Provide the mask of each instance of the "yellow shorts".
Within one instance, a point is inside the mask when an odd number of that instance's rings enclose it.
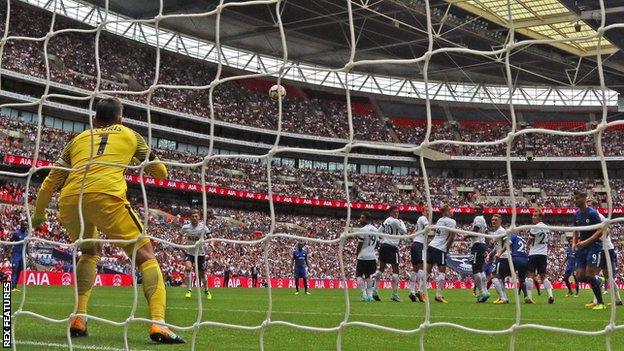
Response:
[[[127,200],[101,193],[83,193],[82,211],[84,222],[84,228],[83,239],[98,238],[98,229],[109,239],[133,240],[138,238],[143,230],[143,226],[138,216]],[[67,231],[71,240],[76,241],[80,235],[80,219],[78,206],[79,196],[68,196],[59,199],[59,220]],[[122,248],[130,257],[133,251],[134,243],[114,243]],[[149,239],[145,237],[138,240],[136,244],[138,249],[149,243]],[[93,242],[88,242],[81,245],[82,250],[93,248],[97,243]]]

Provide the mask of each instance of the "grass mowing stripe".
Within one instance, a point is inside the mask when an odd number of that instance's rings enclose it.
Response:
[[[349,293],[351,321],[364,322],[367,326],[349,325],[342,333],[343,351],[389,350],[398,351],[412,351],[418,348],[419,335],[397,333],[369,327],[369,325],[407,331],[417,328],[423,321],[423,305],[409,302],[393,303],[385,300],[380,303],[360,303],[358,291],[354,290]],[[272,292],[274,313],[273,319],[298,325],[325,328],[336,327],[342,320],[345,302],[342,290],[314,290],[311,296],[295,296],[291,290],[275,288]],[[473,296],[467,290],[449,290],[444,292],[451,304],[431,304],[431,323],[454,322],[466,327],[487,331],[501,330],[512,325],[515,313],[513,305],[476,304]],[[522,323],[532,323],[581,331],[603,331],[609,320],[609,311],[591,311],[583,307],[590,294],[577,299],[563,297],[565,291],[557,291],[555,305],[547,305],[544,297],[537,297],[539,305],[522,305]],[[259,289],[213,289],[214,298],[204,303],[203,320],[245,326],[256,326],[264,321],[267,305],[267,291]],[[428,351],[508,351],[509,335],[479,334],[439,325],[425,332],[425,346]],[[518,335],[515,351],[533,351],[604,350],[606,337],[602,336],[587,336],[558,331],[520,329]],[[336,349],[337,332],[311,332],[276,323],[267,327],[264,337],[265,351],[324,351]],[[259,349],[260,332],[212,325],[202,325],[197,332],[196,350],[232,351],[237,350],[253,351]],[[17,345],[17,351],[66,350],[66,325],[47,323],[33,316],[21,315],[15,321],[16,339],[58,345],[52,346],[25,344]],[[68,317],[74,307],[72,287],[29,287],[24,310],[54,318]],[[96,287],[93,292],[89,312],[100,318],[121,322],[129,317],[133,289],[121,288]],[[89,337],[75,341],[78,351],[88,350],[93,345],[106,348],[101,351],[123,349],[124,328],[90,319]],[[195,322],[197,313],[197,299],[184,299],[184,291],[178,288],[167,288],[168,306],[167,321],[173,325],[190,326]],[[148,323],[132,321],[128,326],[128,342],[131,349],[172,351],[189,350],[190,346],[155,346],[149,339],[147,333]],[[624,342],[624,330],[616,330],[612,336],[612,350],[620,350]],[[136,317],[148,317],[147,303],[140,298]],[[624,325],[624,309],[617,309],[616,325]],[[193,335],[191,331],[177,331],[189,343]],[[19,300],[21,294],[14,294],[13,298]]]
[[[465,319],[470,320],[474,319],[495,320],[510,320],[513,325],[513,317],[508,318],[491,316],[456,316],[432,314],[431,318],[438,319]],[[422,318],[424,315],[416,314],[358,313],[350,313],[349,316],[380,317],[415,318]],[[606,319],[590,319],[586,318],[581,321],[577,319],[557,318],[524,318],[523,316],[522,321],[544,321],[567,322],[604,322]],[[272,313],[277,314],[308,315],[344,316],[344,312],[320,312],[298,311],[287,311],[273,310]],[[204,307],[203,311],[246,313],[253,313],[266,314],[266,310],[242,309],[229,309],[207,308]],[[35,301],[28,304],[37,305],[63,305],[74,306],[73,302],[55,302]],[[117,304],[113,305],[103,304],[89,304],[90,307],[102,307],[122,309],[129,309],[132,305],[123,305]],[[166,310],[191,310],[196,311],[196,308],[173,306],[168,306]],[[417,306],[420,304],[407,303]],[[513,303],[506,306],[513,306]],[[597,315],[602,312],[596,312]]]
[[[49,348],[62,349],[68,349],[69,345],[68,344],[44,342],[29,340],[18,340],[15,342],[19,345],[38,346]],[[106,351],[124,351],[126,349],[103,346],[93,345],[75,344],[75,343],[71,346],[75,349],[85,350]],[[130,351],[149,351],[151,350],[135,349],[130,349]]]

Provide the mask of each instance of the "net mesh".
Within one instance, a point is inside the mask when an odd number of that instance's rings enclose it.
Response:
[[[511,161],[512,142],[519,136],[538,133],[562,136],[593,136],[607,194],[608,212],[607,220],[602,224],[574,229],[596,229],[603,226],[607,228],[621,219],[612,219],[612,199],[608,173],[602,145],[603,132],[609,127],[624,123],[620,121],[607,122],[607,98],[600,41],[609,29],[624,27],[622,23],[606,26],[604,1],[600,1],[600,25],[594,36],[554,40],[518,40],[515,36],[514,20],[510,0],[506,5],[509,24],[509,34],[504,45],[498,49],[483,51],[460,47],[447,47],[434,49],[435,32],[433,28],[430,3],[426,0],[428,49],[422,56],[412,59],[355,60],[357,50],[352,3],[347,1],[350,48],[349,60],[344,66],[330,71],[346,73],[363,66],[391,64],[413,65],[419,63],[423,65],[427,124],[425,138],[419,145],[405,146],[372,143],[354,140],[354,129],[351,102],[349,75],[343,74],[349,132],[348,139],[342,148],[330,150],[281,146],[282,124],[282,98],[278,99],[277,136],[270,150],[262,155],[226,155],[214,153],[215,108],[213,98],[215,88],[229,81],[251,78],[278,76],[276,84],[280,84],[288,65],[288,51],[281,17],[283,1],[277,0],[232,2],[226,3],[221,0],[214,10],[202,13],[184,14],[163,14],[163,0],[160,0],[158,15],[151,19],[137,20],[131,22],[153,25],[157,34],[161,23],[167,19],[216,16],[215,45],[218,57],[217,73],[214,80],[203,86],[159,84],[161,50],[165,43],[159,42],[159,36],[155,35],[156,59],[153,83],[146,90],[133,92],[103,89],[99,45],[100,35],[111,22],[109,18],[109,1],[105,1],[99,26],[88,29],[75,28],[55,30],[55,20],[63,5],[62,1],[53,1],[53,15],[47,35],[39,38],[10,36],[11,1],[7,0],[7,7],[4,34],[0,42],[0,56],[8,40],[42,42],[45,62],[46,82],[44,91],[35,101],[23,103],[4,103],[0,107],[37,107],[38,117],[33,166],[25,173],[0,171],[0,175],[26,178],[28,194],[33,174],[42,169],[61,168],[57,166],[37,167],[42,128],[44,103],[56,99],[87,101],[92,116],[95,99],[107,95],[147,95],[148,143],[152,143],[152,98],[157,89],[207,90],[209,95],[210,117],[210,147],[202,161],[194,164],[165,162],[168,166],[188,168],[201,167],[203,218],[207,218],[206,170],[212,161],[221,158],[238,158],[266,160],[271,227],[269,233],[255,241],[232,240],[221,238],[203,239],[193,246],[180,245],[149,235],[147,191],[144,183],[140,182],[143,199],[143,215],[145,226],[142,236],[171,247],[196,249],[212,241],[232,243],[240,245],[262,245],[264,268],[269,279],[271,272],[269,250],[276,240],[282,238],[328,245],[337,245],[345,300],[344,315],[340,323],[331,327],[317,327],[273,319],[273,295],[270,283],[268,287],[268,306],[265,320],[258,325],[250,326],[203,320],[203,302],[199,293],[197,299],[198,309],[196,322],[191,325],[167,325],[177,330],[192,331],[191,349],[195,350],[200,327],[211,326],[259,332],[259,346],[262,351],[266,348],[265,332],[269,326],[281,325],[308,331],[337,333],[335,348],[340,351],[344,348],[343,333],[346,327],[360,326],[392,333],[420,335],[420,350],[425,350],[425,334],[433,328],[450,327],[473,333],[494,335],[509,334],[509,349],[515,351],[517,332],[527,329],[543,330],[579,335],[604,335],[606,350],[618,349],[611,344],[611,336],[615,331],[624,329],[624,325],[615,325],[615,303],[611,309],[608,324],[601,330],[587,331],[536,324],[521,323],[522,310],[519,299],[515,299],[515,322],[508,327],[496,330],[477,329],[450,322],[431,322],[430,302],[426,299],[424,320],[417,329],[400,329],[358,321],[352,318],[343,252],[347,238],[366,233],[353,229],[351,221],[351,206],[347,206],[346,224],[339,238],[329,240],[305,237],[277,232],[271,172],[273,158],[283,153],[294,152],[343,157],[343,182],[347,203],[350,204],[348,161],[352,148],[361,147],[411,154],[436,145],[476,146],[506,145],[506,170],[512,210],[510,224],[505,236],[517,231],[531,229],[531,225],[517,225],[516,206]],[[518,130],[513,100],[508,97],[515,91],[510,63],[512,51],[533,45],[586,40],[595,38],[599,40],[596,59],[603,107],[600,121],[592,131],[570,132],[536,128]],[[506,137],[499,140],[483,142],[467,142],[451,140],[432,140],[431,96],[427,87],[430,83],[428,76],[430,62],[433,56],[449,52],[503,58],[508,91],[507,99],[511,121],[511,130]],[[226,8],[258,5],[272,5],[281,40],[282,63],[269,72],[224,77],[220,38],[221,15]],[[67,33],[91,33],[95,35],[95,58],[97,81],[90,95],[84,96],[51,93],[50,58],[48,54],[48,43],[52,38]],[[13,337],[21,316],[31,316],[46,322],[67,324],[67,343],[70,350],[74,349],[69,330],[69,323],[75,312],[63,319],[53,319],[24,309],[27,293],[27,287],[24,281],[24,293],[14,314]],[[151,321],[136,315],[139,296],[135,277],[131,312],[125,321],[117,322],[93,315],[86,315],[91,319],[107,324],[124,327],[124,347],[129,350],[128,330],[130,323]],[[83,238],[84,221],[80,205],[81,237],[70,245],[32,236],[27,237],[23,243],[42,242],[59,246],[76,248],[86,242],[123,243],[119,240]],[[430,222],[432,214],[431,192],[424,158],[420,157],[420,163]],[[148,156],[137,166],[110,165],[138,170],[143,178],[146,167],[151,164]],[[501,237],[453,229],[458,234],[497,238]],[[514,283],[518,281],[513,266],[513,261],[509,258]],[[423,231],[428,234],[437,229],[436,225],[430,225]],[[549,226],[553,230],[572,230],[572,227]],[[78,303],[77,287],[74,283],[75,309]],[[609,275],[613,277],[611,261],[607,259]],[[134,263],[135,247],[132,262],[133,277],[137,268]],[[1,245],[14,245],[22,243],[2,241]],[[72,267],[76,267],[76,255],[74,250]],[[610,296],[614,296],[613,284],[610,284]],[[89,165],[98,163],[93,160],[93,149]],[[24,207],[28,209],[29,204],[26,196]],[[13,339],[13,349],[19,344]],[[62,168],[68,171],[79,171],[76,169]],[[394,235],[378,234],[384,238]],[[411,233],[410,239],[420,233]],[[610,252],[605,249],[604,254],[608,257]],[[27,244],[23,250],[25,258]]]

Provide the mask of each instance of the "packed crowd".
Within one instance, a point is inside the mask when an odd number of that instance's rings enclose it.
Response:
[[[510,207],[509,190],[506,176],[502,174],[498,177],[464,179],[445,176],[429,176],[429,187],[434,205],[449,204],[456,206],[468,206],[475,202],[494,207]],[[350,184],[349,191],[350,200],[354,202],[411,204],[422,202],[425,192],[423,179],[420,175],[364,174],[350,172],[348,176]],[[330,171],[315,169],[304,169],[282,166],[271,166],[272,191],[276,194],[318,199],[346,200],[342,171]],[[590,190],[601,187],[602,179],[532,179],[514,178],[514,186],[517,206],[570,207],[573,191],[579,189]],[[210,185],[261,193],[268,192],[266,164],[256,160],[220,158],[211,160],[206,170],[206,183]],[[0,144],[0,155],[10,155],[32,157],[35,146],[36,125],[3,116],[0,120],[0,131],[17,132],[21,137],[14,136],[10,142]],[[39,146],[39,159],[52,161],[57,159],[65,140],[69,140],[74,133],[43,126]],[[170,167],[170,179],[201,184],[201,167]],[[162,159],[193,164],[202,161],[201,155],[165,149],[155,149],[155,153]],[[612,177],[611,183],[614,207],[624,207],[624,180]],[[0,197],[21,201],[23,189],[0,188]],[[606,203],[606,193],[594,193],[601,203]],[[128,170],[132,175],[137,170]],[[531,191],[523,192],[528,187]]]
[[[216,240],[213,245],[206,244],[209,260],[207,270],[213,274],[222,275],[226,267],[230,267],[233,276],[249,276],[252,265],[259,267],[265,277],[263,257],[265,245],[251,242],[262,238],[271,230],[271,218],[266,212],[218,208],[211,208],[215,218],[207,221],[211,232],[210,239],[226,239],[239,240],[247,243],[233,244]],[[161,263],[168,284],[179,285],[184,271],[184,249],[176,245],[183,245],[187,243],[180,233],[180,226],[186,222],[191,211],[201,207],[179,199],[153,194],[149,199],[148,234],[172,244],[170,245],[154,242],[156,255]],[[284,233],[302,238],[337,239],[345,229],[347,219],[281,214],[276,212],[274,233]],[[309,276],[316,278],[340,278],[339,243],[323,244],[306,241],[310,255]],[[71,255],[74,249],[64,249],[39,241],[29,243],[27,264],[30,268],[60,271],[72,271],[71,260],[63,260],[62,256],[41,254],[58,250]],[[292,273],[291,253],[299,239],[273,238],[267,253],[271,276],[290,277]],[[20,221],[25,218],[23,207],[4,203],[0,212],[0,240],[8,240]],[[125,253],[116,247],[106,244],[103,257],[98,269],[123,273],[132,273]],[[559,278],[564,267],[563,233],[555,232],[550,244],[549,263],[549,274]],[[45,224],[35,232],[34,237],[67,243],[68,239],[56,216],[56,211],[52,209]],[[347,277],[354,277],[356,240],[348,239],[342,254]],[[624,229],[618,225],[611,228],[611,235],[618,251],[619,263],[624,261]],[[410,268],[409,253],[409,240],[400,245],[402,275],[406,275]],[[460,235],[451,247],[450,254],[469,254],[469,242]],[[145,216],[139,194],[131,192],[130,201],[145,221]],[[2,251],[5,266],[9,258],[10,248],[6,245]],[[460,223],[460,229],[469,230],[469,223]],[[358,228],[357,219],[350,221],[350,227]],[[413,231],[415,225],[408,220],[408,230]],[[462,278],[454,272],[451,279],[456,281]],[[381,217],[373,224],[380,225]]]
[[[203,86],[208,85],[216,76],[216,68],[208,63],[162,51],[156,80],[156,52],[153,48],[102,32],[98,42],[101,78],[100,89],[117,91],[120,97],[146,103],[148,94],[129,94],[128,92],[144,91],[153,84]],[[53,81],[91,90],[96,87],[95,33],[63,32],[50,38],[47,47],[50,75]],[[349,132],[346,102],[306,97],[304,93],[285,98],[282,108],[281,131],[331,137],[348,138]],[[215,118],[224,122],[275,130],[278,126],[278,105],[269,99],[266,92],[247,87],[242,81],[234,80],[215,86],[212,102]],[[545,134],[519,135],[512,144],[512,156],[525,156],[528,152],[536,156],[596,156],[593,136],[568,137]],[[371,105],[371,109],[354,114],[353,119],[354,139],[361,140],[420,144],[424,139],[426,129],[424,123],[408,127],[395,125],[375,112]],[[429,140],[453,140],[471,142],[495,141],[506,137],[511,128],[509,122],[492,121],[468,125],[436,120]],[[43,78],[47,75],[42,41],[8,40],[2,54],[2,68]],[[173,89],[157,88],[148,103],[155,106],[208,118],[211,114],[210,95],[208,89]],[[10,35],[42,38],[49,32],[50,13],[15,4],[11,12]],[[485,146],[455,146],[448,144],[435,144],[434,149],[453,155],[480,156],[505,156],[506,143]],[[605,155],[621,155],[624,148],[620,130],[609,130],[603,134]],[[54,29],[78,28],[87,29],[83,25],[57,16]],[[3,34],[5,17],[0,18],[0,35]],[[0,10],[6,9],[2,3]],[[582,131],[586,126],[574,131]],[[548,128],[558,129],[556,125]]]

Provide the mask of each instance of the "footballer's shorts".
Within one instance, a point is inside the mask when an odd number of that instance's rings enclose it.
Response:
[[[443,251],[431,246],[428,246],[427,251],[427,264],[431,264],[432,265],[434,264],[438,266],[446,266],[446,252]]]
[[[575,264],[567,264],[564,272],[564,276],[569,276],[574,274],[575,270]]]
[[[307,278],[307,273],[305,268],[296,268],[295,271],[295,279],[303,278]]]
[[[357,277],[368,276],[366,277],[372,276],[375,272],[377,268],[376,264],[376,260],[362,260],[358,259],[357,261],[356,268],[356,277]]]
[[[517,276],[520,281],[524,281],[526,277],[526,273],[528,268],[528,259],[525,257],[512,257],[512,261],[515,269],[517,273]],[[499,259],[496,265],[496,273],[500,279],[504,279],[506,277],[512,277],[511,268],[509,264],[508,258],[499,258]]]
[[[11,261],[10,259],[11,265],[11,267],[14,268],[20,267],[20,269],[23,265],[23,259],[22,255],[11,255]]]
[[[389,244],[381,244],[379,251],[379,261],[386,264],[397,265],[399,264],[399,253],[397,247]]]
[[[602,250],[602,243],[593,243],[586,247],[581,249],[577,249],[576,254],[576,269],[584,269],[589,266],[600,267],[600,263],[604,254]]]
[[[484,274],[485,272],[486,277],[490,275],[494,272],[495,272],[496,265],[492,262],[487,262],[489,263],[484,264],[483,269]]]
[[[613,271],[617,271],[617,256],[615,250],[616,249],[610,249],[608,250],[609,254],[609,256],[611,263]],[[605,271],[607,271],[608,266],[607,265],[607,258],[604,252],[602,252],[601,262],[600,263],[600,267]]]
[[[523,282],[526,278],[527,272],[529,268],[529,261],[528,257],[524,256],[518,257],[519,256],[513,257],[512,255],[512,258],[513,264],[518,276],[519,281]]]
[[[423,243],[418,242],[414,241],[411,246],[410,250],[411,256],[411,263],[414,265],[423,263]]]
[[[545,275],[547,272],[547,256],[545,255],[531,255],[530,257],[529,255],[528,267],[528,271],[531,273],[536,273],[540,275]]]
[[[495,272],[500,279],[504,279],[506,277],[511,276],[511,271],[510,266],[508,260],[508,258],[499,258],[496,263]]]
[[[471,248],[471,258],[472,270],[473,274],[483,271],[483,266],[485,262],[485,255],[486,247],[484,243],[474,243]]]
[[[197,255],[197,256],[190,254],[186,254],[185,257],[185,261],[189,261],[194,267],[195,263],[195,257],[197,257],[197,269],[203,271],[205,270],[205,255]]]
[[[107,239],[128,240],[135,240],[142,234],[143,226],[138,216],[127,200],[101,193],[83,193],[82,210],[84,225],[83,239],[98,238],[98,231],[104,233]],[[66,230],[71,240],[75,241],[79,238],[81,225],[78,206],[79,202],[79,195],[62,197],[59,201],[59,220]],[[142,237],[134,243],[115,243],[115,245],[122,248],[131,258],[135,244],[139,248],[150,243],[148,237]],[[80,245],[83,250],[95,249],[99,243],[93,242],[87,242]],[[99,253],[100,249],[94,252]]]

